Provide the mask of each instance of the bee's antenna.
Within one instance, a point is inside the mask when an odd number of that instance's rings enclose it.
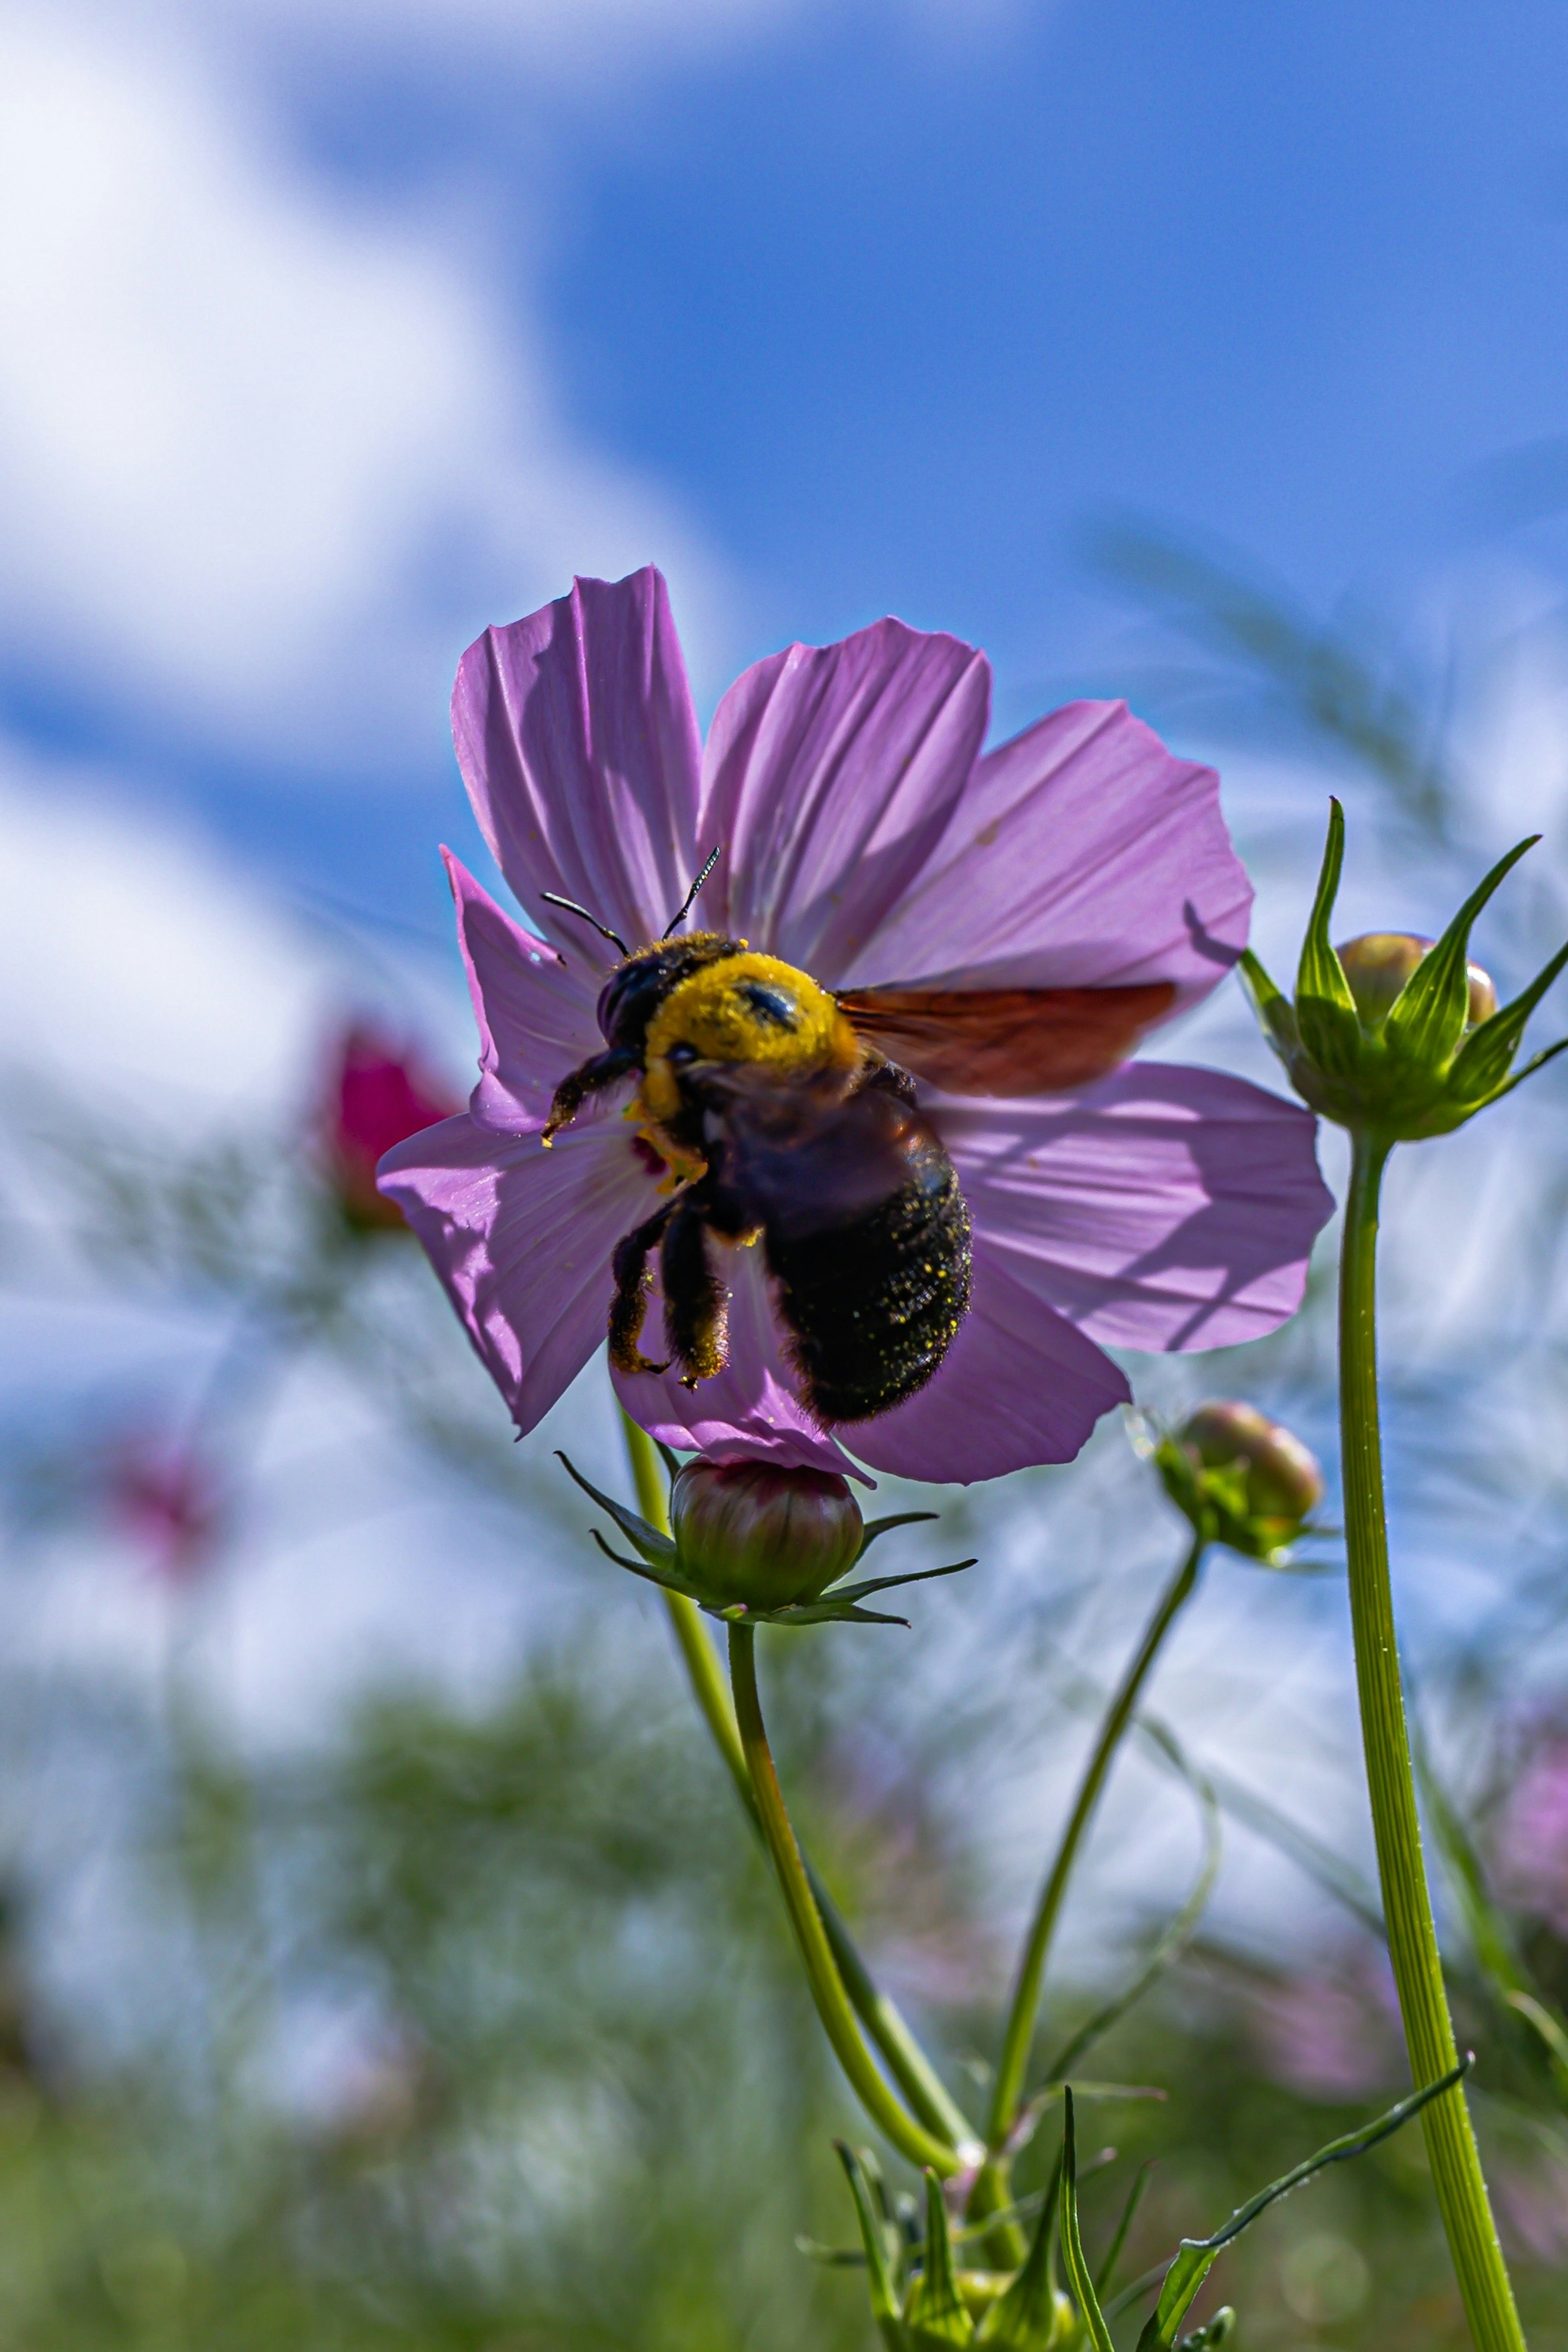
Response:
[[[632,952],[617,934],[601,922],[581,906],[555,893],[545,891],[540,894],[545,901],[580,917],[587,921],[605,939],[617,947],[623,957]]]
[[[695,898],[717,863],[720,854],[720,847],[716,846],[710,854],[698,875],[692,884],[675,914],[672,918],[661,938],[667,940],[689,911]]]

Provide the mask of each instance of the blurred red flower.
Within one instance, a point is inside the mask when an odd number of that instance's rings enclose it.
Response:
[[[405,1223],[401,1209],[376,1189],[376,1169],[381,1157],[394,1145],[454,1115],[465,1107],[450,1088],[409,1053],[367,1024],[355,1024],[345,1032],[333,1057],[324,1119],[329,1175],[346,1222],[359,1231],[395,1229]]]

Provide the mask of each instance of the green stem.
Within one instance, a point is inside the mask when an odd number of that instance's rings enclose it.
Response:
[[[1071,1875],[1111,1767],[1152,1666],[1175,1620],[1196,1586],[1204,1549],[1203,1538],[1197,1536],[1160,1601],[1109,1706],[1057,1853],[1042,1889],[1020,1962],[993,2092],[988,2136],[993,2152],[1001,2150],[1019,2112],[1047,1958]]]
[[[747,1624],[731,1624],[729,1635],[731,1678],[737,1727],[755,1798],[758,1818],[779,1881],[821,2021],[842,2068],[870,2117],[909,2161],[947,2179],[965,2168],[956,2149],[906,2114],[871,2059],[845,1993],[785,1806],[762,1717],[755,1672],[755,1628]]]
[[[919,2120],[972,2162],[980,2155],[973,2126],[946,2089],[895,2003],[875,1985],[847,1926],[808,1857],[802,1856],[811,1892],[835,1963],[850,2000]],[[722,1668],[695,1605],[683,1595],[666,1591],[663,1596],[696,1702],[753,1823],[760,1832],[762,1825]],[[666,1533],[669,1526],[664,1470],[653,1442],[640,1426],[623,1414],[627,1447],[643,1517]]]
[[[1375,1339],[1375,1263],[1381,1177],[1392,1145],[1385,1139],[1355,1133],[1340,1275],[1340,1364],[1342,1451],[1351,1603],[1364,1744],[1388,1941],[1414,2081],[1427,2084],[1455,2066],[1457,2055],[1424,1861],[1391,1594],[1382,1470]],[[1489,2200],[1463,2087],[1457,2086],[1422,2110],[1422,2123],[1437,2195],[1477,2352],[1523,2352],[1525,2343]]]

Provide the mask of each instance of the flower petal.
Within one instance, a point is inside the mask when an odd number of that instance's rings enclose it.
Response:
[[[1197,1000],[1223,978],[1246,944],[1252,892],[1219,813],[1218,779],[1212,770],[1176,759],[1122,703],[1079,702],[1053,713],[984,758],[928,865],[855,961],[847,981],[862,986],[919,982],[954,987],[1092,987],[1170,980],[1178,991],[1173,1010]]]
[[[535,1133],[544,1125],[555,1089],[563,1076],[604,1045],[595,1019],[596,995],[584,973],[546,943],[527,933],[499,908],[451,852],[443,851],[457,914],[459,940],[480,1037],[480,1078],[468,1105],[476,1122],[497,1132]],[[602,1108],[602,1097],[591,1097],[579,1118],[585,1122]]]
[[[1317,1169],[1312,1114],[1243,1080],[1200,1068],[1134,1062],[1084,1094],[1041,1102],[985,1102],[938,1096],[925,1103],[956,1165],[976,1231],[1032,1293],[1099,1342],[1156,1350],[1213,1348],[1251,1339],[1272,1330],[1300,1306],[1312,1240],[1334,1207]]]
[[[843,1439],[865,1462],[891,1474],[925,1481],[967,1483],[1032,1465],[1073,1459],[1101,1415],[1133,1393],[1120,1370],[1073,1326],[1037,1300],[1000,1255],[976,1234],[971,1307],[938,1371],[925,1389],[884,1417],[842,1429]]]
[[[718,1461],[758,1459],[781,1466],[806,1466],[863,1478],[857,1467],[802,1407],[786,1365],[760,1250],[751,1246],[727,1252],[725,1269],[730,1286],[727,1370],[688,1390],[674,1373],[631,1376],[612,1372],[613,1385],[627,1412],[656,1439],[679,1450],[697,1449]],[[653,1353],[662,1327],[663,1307],[656,1285],[643,1346]]]
[[[505,1397],[520,1433],[527,1433],[559,1398],[605,1337],[612,1290],[611,1260],[615,1244],[656,1204],[655,1185],[636,1156],[629,1129],[618,1124],[566,1132],[547,1150],[533,1134],[502,1138],[465,1114],[398,1145],[381,1161],[381,1189],[397,1202],[428,1253],[481,1359]]]
[[[716,711],[705,759],[701,845],[720,847],[720,862],[701,899],[702,919],[838,985],[871,933],[891,914],[941,839],[978,754],[989,714],[990,670],[984,656],[948,635],[923,635],[888,618],[831,646],[789,648],[747,670],[726,694]]]
[[[599,973],[614,961],[614,951],[584,922],[541,905],[540,893],[549,889],[576,900],[633,948],[659,936],[693,879],[701,740],[664,580],[650,567],[615,583],[579,579],[569,594],[508,627],[489,629],[462,657],[451,708],[457,756],[481,829],[513,891],[541,929]]]

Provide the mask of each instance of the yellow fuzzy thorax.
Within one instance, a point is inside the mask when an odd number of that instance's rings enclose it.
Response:
[[[644,1077],[632,1114],[659,1126],[675,1118],[680,1112],[679,1066],[668,1058],[676,1048],[687,1047],[695,1060],[758,1064],[783,1075],[854,1066],[862,1055],[862,1045],[834,998],[805,973],[774,957],[747,950],[701,968],[670,992],[649,1024],[644,1045]]]

